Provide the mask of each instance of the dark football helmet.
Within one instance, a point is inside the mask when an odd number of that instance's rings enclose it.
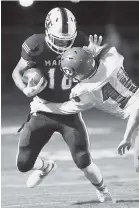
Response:
[[[97,69],[97,65],[95,59],[94,59],[92,54],[86,49],[88,48],[82,47],[74,47],[69,49],[65,52],[64,52],[61,58],[61,69],[65,75],[66,76],[74,81],[80,82],[80,81],[88,79],[94,75]]]

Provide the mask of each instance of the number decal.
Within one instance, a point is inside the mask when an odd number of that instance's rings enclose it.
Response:
[[[50,89],[54,89],[54,86],[55,82],[54,84],[55,79],[54,78],[55,72],[55,68],[50,68],[50,70],[48,71],[50,83],[49,82],[49,87]]]
[[[56,68],[50,68],[50,70],[48,72],[50,82],[49,83],[49,88],[51,89],[55,89],[55,74]],[[62,90],[66,90],[71,88],[72,84],[72,80],[68,79],[64,74],[61,82],[61,86]]]
[[[131,97],[132,96],[126,97],[122,96],[119,92],[118,93],[114,87],[113,89],[113,87],[109,82],[105,84],[102,88],[102,92],[103,100],[104,102],[110,98],[114,100],[115,101],[121,105],[119,107],[122,109],[125,107]]]
[[[71,88],[72,84],[72,80],[68,79],[64,74],[62,81],[61,86],[63,90],[66,90]]]

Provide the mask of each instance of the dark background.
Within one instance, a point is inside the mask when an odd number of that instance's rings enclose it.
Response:
[[[62,2],[56,1],[35,1],[33,5],[29,7],[22,7],[18,2],[8,1],[4,2],[3,0],[2,5],[2,26],[8,25],[9,26],[13,25],[26,26],[43,26],[46,15],[52,8],[59,6],[65,7],[71,10],[76,17],[79,24],[80,25],[98,26],[99,25],[103,26],[108,23],[114,23],[118,25],[125,26],[135,26],[139,25],[139,16],[138,12],[139,6],[138,8],[139,3],[134,1],[126,1],[128,2],[123,1],[113,2],[115,1],[109,2],[111,1],[82,1],[79,3],[73,3],[69,1],[60,1]]]
[[[115,45],[118,51],[125,56],[125,62],[124,62],[126,70],[130,73],[137,83],[139,82],[136,76],[139,70],[139,58],[138,60],[139,54],[139,2],[120,2],[100,1],[96,2],[92,1],[82,1],[79,3],[73,3],[69,1],[64,2],[52,1],[35,1],[32,6],[28,7],[22,7],[16,0],[15,2],[11,1],[2,1],[1,6],[1,30],[2,34],[1,38],[2,48],[2,55],[1,59],[2,69],[2,93],[7,93],[12,90],[16,90],[13,82],[11,76],[13,70],[17,63],[20,58],[21,45],[27,37],[32,35],[34,33],[44,33],[44,21],[47,14],[51,9],[58,6],[65,7],[71,10],[76,17],[78,24],[78,28],[80,29],[88,35],[94,33],[103,35],[105,41],[112,45]]]

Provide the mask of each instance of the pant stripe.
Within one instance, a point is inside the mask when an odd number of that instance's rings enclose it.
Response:
[[[83,114],[79,113],[79,118],[84,127],[87,137],[88,147],[90,151],[91,145],[89,137],[89,134],[84,121],[82,117],[82,115]]]

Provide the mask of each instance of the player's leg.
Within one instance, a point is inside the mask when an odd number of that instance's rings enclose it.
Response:
[[[126,111],[126,114],[129,115],[129,119],[128,120],[126,129],[124,135],[124,140],[126,141],[130,141],[130,144],[133,140],[133,138],[135,138],[135,142],[134,155],[134,165],[137,172],[139,172],[139,99],[131,105],[129,107]]]
[[[65,125],[64,124],[61,132],[64,138],[64,139],[68,145],[72,155],[74,161],[78,168],[82,170],[87,178],[94,184],[101,184],[102,182],[102,176],[99,169],[92,159],[91,157],[90,150],[90,144],[88,134],[84,124],[82,120],[76,119],[76,124],[75,121],[72,121],[72,126]]]
[[[39,160],[38,160],[36,164],[35,163],[36,159],[42,148],[48,141],[50,138],[52,134],[52,133],[50,130],[46,135],[46,128],[45,130],[46,123],[43,117],[39,114],[35,115],[37,116],[32,115],[29,120],[25,123],[23,128],[20,134],[19,139],[18,149],[17,156],[17,166],[20,172],[26,172],[34,168],[35,169],[41,169],[43,165],[43,161]]]
[[[103,202],[107,200],[111,200],[108,190],[105,185],[103,179],[102,175],[99,168],[97,166],[91,157],[90,150],[90,146],[88,134],[84,123],[81,116],[73,120],[73,118],[71,125],[64,125],[61,131],[61,133],[69,147],[72,156],[74,161],[78,168],[82,170],[85,176],[95,187],[99,192],[99,199],[102,203]],[[101,194],[101,198],[100,196]],[[107,194],[107,198],[106,196]]]
[[[46,171],[44,172],[50,172],[51,169],[53,169],[54,164],[52,161],[48,161],[44,158],[38,157],[39,154],[44,145],[48,142],[50,138],[54,131],[52,127],[51,126],[50,122],[47,122],[45,116],[41,114],[35,114],[37,115],[32,115],[28,122],[24,125],[23,129],[20,135],[18,150],[17,157],[17,166],[20,172],[26,172],[32,169],[36,169],[39,170],[38,174],[35,176],[31,175],[29,182],[30,184],[32,183],[36,184],[35,180],[38,180],[33,177],[37,177],[37,175],[43,174],[44,170]]]
[[[136,172],[139,172],[139,125],[138,128],[137,133],[135,139],[135,143],[134,156],[134,166],[136,170]]]

